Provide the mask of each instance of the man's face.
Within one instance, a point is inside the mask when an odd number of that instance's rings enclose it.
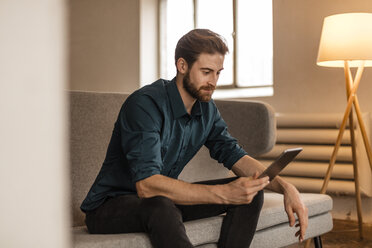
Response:
[[[200,101],[206,102],[211,100],[212,95],[215,89],[220,73],[223,69],[224,55],[218,54],[220,53],[210,54],[202,53],[192,66],[186,73],[183,79],[183,86],[190,96]]]

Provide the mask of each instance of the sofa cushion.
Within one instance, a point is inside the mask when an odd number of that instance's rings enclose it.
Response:
[[[264,229],[272,226],[288,222],[288,217],[285,211],[284,206],[283,200],[283,195],[275,193],[265,193],[265,200],[258,224],[257,229],[258,230]],[[332,198],[327,195],[320,194],[302,193],[300,196],[302,200],[307,207],[309,216],[315,216],[321,214],[326,213],[332,210]]]
[[[294,235],[297,228],[290,228],[288,222],[288,218],[284,210],[283,201],[283,196],[275,193],[265,193],[265,199],[259,220],[255,236],[252,242],[252,247],[272,247],[272,243],[279,244],[278,247],[296,242],[297,240]],[[105,235],[92,235],[87,233],[86,227],[77,227],[73,229],[74,237],[74,248],[97,247],[151,247],[148,237],[144,233],[127,234]],[[309,210],[309,226],[306,237],[313,237],[332,230],[332,220],[329,212],[332,208],[332,200],[328,195],[314,194],[301,194],[302,199]],[[194,246],[216,243],[218,239],[223,217],[217,216],[209,218],[185,222],[185,226],[187,234]]]
[[[86,226],[76,227],[73,229],[74,241],[74,247],[77,248],[116,247],[129,248],[142,247],[140,248],[152,247],[149,239],[146,234],[142,233],[114,234],[97,235],[97,234],[92,235],[88,233]],[[186,232],[191,241],[194,246],[211,243],[216,243],[218,239],[220,230],[222,223],[222,216],[214,217],[191,221],[185,223]]]
[[[288,223],[284,223],[256,231],[255,235],[250,247],[253,248],[265,248],[282,247],[298,243],[298,238],[294,236],[298,229],[289,227]],[[310,216],[308,224],[309,224],[308,228],[306,232],[305,239],[306,239],[318,236],[330,231],[333,227],[331,214],[328,212],[320,215]],[[299,244],[298,247],[302,247]]]

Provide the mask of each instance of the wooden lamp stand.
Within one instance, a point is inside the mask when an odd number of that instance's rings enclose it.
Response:
[[[363,228],[361,198],[359,183],[358,167],[356,153],[356,148],[354,128],[354,123],[353,110],[352,106],[354,105],[355,110],[362,135],[364,144],[367,154],[370,166],[372,171],[372,154],[365,126],[362,117],[358,99],[356,93],[364,69],[364,65],[359,66],[354,82],[353,81],[348,61],[345,61],[344,69],[345,73],[347,98],[348,100],[347,105],[341,125],[339,131],[335,146],[333,151],[323,185],[320,193],[325,194],[328,186],[333,168],[335,164],[337,153],[341,144],[342,137],[346,127],[349,118],[350,133],[352,152],[352,158],[354,177],[355,191],[355,195],[356,199],[358,220],[359,226],[359,234],[361,239],[363,239]]]
[[[317,65],[329,67],[343,67],[345,75],[347,101],[347,105],[339,131],[336,142],[324,180],[320,193],[325,194],[330,180],[333,168],[335,164],[337,154],[341,144],[342,138],[348,122],[349,122],[352,153],[352,157],[355,191],[359,229],[359,236],[363,240],[363,222],[361,198],[356,151],[356,146],[354,128],[358,123],[362,134],[364,145],[372,172],[372,152],[363,120],[358,99],[356,93],[360,83],[364,67],[372,67],[372,13],[346,13],[329,16],[324,19],[319,48],[317,61]],[[354,81],[349,67],[358,67]],[[354,122],[354,112],[355,111],[358,122]],[[307,240],[305,247],[309,246],[311,240]]]

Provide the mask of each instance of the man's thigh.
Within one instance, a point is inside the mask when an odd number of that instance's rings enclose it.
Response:
[[[231,205],[215,204],[202,204],[198,205],[177,205],[181,212],[183,217],[183,221],[189,221],[198,219],[211,217],[216,216],[217,216],[226,212],[230,206]],[[226,184],[231,182],[237,179],[237,177],[232,177],[230,178],[218,179],[205,181],[195,182],[195,184],[215,185],[222,184]]]
[[[141,200],[138,196],[134,194],[128,195],[123,195],[112,198],[107,199],[103,204],[96,209],[86,214],[86,222],[89,232],[91,233],[110,234],[121,233],[144,232],[143,227],[140,220],[140,210]]]

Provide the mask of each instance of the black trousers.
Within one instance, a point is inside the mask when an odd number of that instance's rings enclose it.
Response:
[[[263,202],[263,191],[260,191],[249,205],[229,205],[213,204],[191,205],[177,205],[167,198],[162,196],[141,199],[136,194],[118,196],[107,200],[98,208],[86,213],[86,224],[91,234],[111,234],[122,233],[147,232],[153,246],[157,248],[164,248],[168,247],[175,248],[186,248],[193,247],[186,234],[183,222],[193,220],[215,216],[226,213],[223,221],[218,244],[218,248],[228,248],[249,247],[254,235]],[[197,182],[200,184],[224,184],[236,179],[236,178]]]

